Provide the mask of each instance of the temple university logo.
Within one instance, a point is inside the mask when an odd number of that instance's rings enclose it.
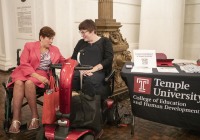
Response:
[[[133,89],[134,87],[133,91],[137,93],[150,94],[151,92],[151,88],[152,78],[141,77],[135,76],[134,77],[134,82]]]

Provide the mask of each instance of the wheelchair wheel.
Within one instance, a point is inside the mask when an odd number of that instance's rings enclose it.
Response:
[[[11,105],[12,98],[12,94],[9,90],[10,93],[6,93],[5,101],[4,105],[5,113],[5,117],[4,115],[5,119],[4,122],[3,127],[6,133],[7,131],[8,133],[8,130],[10,126],[12,118],[13,114],[12,116]]]
[[[95,139],[94,135],[90,134],[87,134],[85,135],[78,140],[95,140]]]
[[[108,109],[107,112],[107,117],[106,115],[107,119],[107,123],[110,124],[118,125],[120,122],[120,117],[118,112],[117,103],[115,103],[112,108]]]
[[[5,101],[4,107],[5,109],[5,119],[3,125],[3,129],[4,127],[5,132],[8,132],[10,125],[10,118],[7,116],[9,116],[8,113],[8,108],[7,101]],[[7,100],[8,99],[4,99],[6,100]]]

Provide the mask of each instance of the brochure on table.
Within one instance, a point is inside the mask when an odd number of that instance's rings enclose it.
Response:
[[[133,51],[134,61],[134,66],[131,71],[132,72],[137,72],[148,73],[152,73],[152,68],[156,68],[157,66],[156,59],[156,55],[155,50],[135,50]]]
[[[177,69],[174,67],[157,67],[158,72],[162,72],[173,73],[179,73]]]

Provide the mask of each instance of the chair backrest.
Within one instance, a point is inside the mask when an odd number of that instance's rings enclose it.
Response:
[[[17,49],[17,64],[19,67],[20,63],[20,56],[19,51],[20,53],[21,49]]]
[[[167,59],[167,58],[166,54],[162,53],[156,53],[156,59]]]

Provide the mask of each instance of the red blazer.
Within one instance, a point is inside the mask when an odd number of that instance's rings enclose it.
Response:
[[[44,84],[37,79],[33,77],[32,77],[29,75],[35,72],[47,78],[49,78],[48,73],[47,71],[41,70],[37,70],[40,64],[40,42],[38,41],[36,42],[30,42],[26,43],[20,57],[20,65],[11,73],[12,82],[8,83],[8,87],[12,85],[16,80],[20,80],[24,81],[28,80],[32,80],[35,84],[36,85],[42,88],[44,87]],[[66,61],[66,60],[62,55],[57,47],[52,45],[49,49],[51,61],[52,64],[58,63],[62,63]]]

